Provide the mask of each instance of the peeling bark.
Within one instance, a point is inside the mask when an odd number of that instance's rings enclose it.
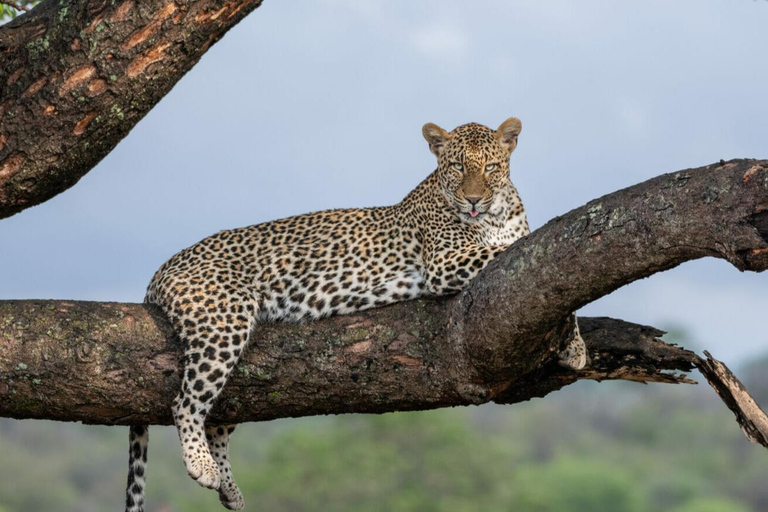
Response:
[[[721,362],[713,358],[709,353],[705,351],[706,360],[699,358],[695,364],[724,402],[734,414],[744,434],[751,442],[768,448],[768,418],[735,375]]]
[[[656,329],[604,318],[580,320],[591,361],[585,370],[573,373],[558,366],[554,357],[569,333],[568,318],[573,310],[628,283],[695,258],[712,256],[726,259],[741,270],[763,271],[768,265],[768,161],[740,160],[660,176],[596,200],[548,223],[501,254],[461,293],[452,297],[411,302],[306,324],[259,324],[245,356],[212,413],[212,421],[231,423],[318,414],[426,409],[490,402],[513,403],[544,395],[581,379],[616,379],[646,382],[691,383],[684,373],[698,366],[732,410],[750,439],[766,444],[768,419],[723,364],[662,342]],[[177,364],[181,348],[164,317],[151,305],[52,301],[0,301],[0,416],[40,418],[110,424],[170,423],[169,405],[179,386]]]
[[[261,4],[261,0],[176,0],[68,1],[46,0],[29,12],[0,27],[0,218],[4,218],[49,199],[72,186],[110,152],[198,60],[228,30]]]

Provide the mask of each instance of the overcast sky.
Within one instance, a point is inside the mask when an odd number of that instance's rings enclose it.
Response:
[[[266,0],[263,6],[227,34],[114,151],[74,187],[50,201],[0,222],[0,299],[29,298],[141,301],[150,276],[170,255],[216,231],[320,209],[394,204],[435,168],[435,161],[420,133],[422,124],[432,121],[448,129],[473,120],[494,127],[513,114],[524,122],[519,146],[512,158],[512,178],[522,195],[533,228],[592,199],[663,173],[737,157],[768,158],[768,2],[749,0],[661,0],[638,2],[552,0],[542,1]],[[688,330],[696,345],[731,363],[768,350],[768,275],[742,274],[720,260],[694,262],[629,286],[583,309],[582,314],[607,315],[662,327],[678,326]]]

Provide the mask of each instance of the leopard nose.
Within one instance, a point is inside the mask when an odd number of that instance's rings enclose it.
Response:
[[[473,206],[477,204],[482,198],[482,196],[465,196],[465,199],[470,202]]]

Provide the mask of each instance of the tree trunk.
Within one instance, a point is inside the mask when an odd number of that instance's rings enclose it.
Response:
[[[46,0],[31,11],[0,27],[0,220],[46,200],[72,186],[111,151],[200,58],[228,30],[261,4],[261,0],[170,0],[72,1]]]
[[[556,365],[555,356],[567,336],[569,312],[630,282],[705,255],[726,259],[741,270],[764,271],[768,266],[768,161],[740,160],[667,174],[596,200],[548,223],[501,254],[460,294],[447,298],[411,302],[306,324],[259,324],[245,356],[212,413],[213,421],[228,423],[330,413],[412,410],[489,402],[512,403],[544,395],[580,379],[691,382],[685,376],[668,373],[699,368],[731,408],[750,439],[766,444],[768,420],[723,364],[661,342],[659,330],[610,319],[580,319],[591,361],[585,370],[573,373]],[[111,424],[142,423],[170,423],[169,405],[179,386],[177,364],[181,348],[163,316],[150,305],[54,301],[0,301],[0,415],[21,418],[41,418]]]

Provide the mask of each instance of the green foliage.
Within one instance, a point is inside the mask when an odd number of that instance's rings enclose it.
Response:
[[[245,479],[244,492],[258,496],[265,510],[380,512],[394,510],[410,512],[490,510],[499,494],[499,479],[494,474],[500,470],[511,472],[510,462],[503,450],[494,450],[494,442],[482,443],[469,427],[466,411],[457,410],[439,414],[393,414],[376,417],[349,417],[333,421],[334,425],[320,431],[313,429],[297,429],[280,435],[270,443],[264,464],[250,466],[251,473]]]
[[[234,435],[232,459],[236,476],[246,498],[255,509],[276,512],[580,512],[590,511],[631,512],[760,512],[768,502],[768,453],[744,440],[731,414],[708,388],[585,383],[535,402],[506,407],[493,406],[374,416],[357,415],[291,420],[241,426]],[[1,420],[0,431],[0,511],[54,510],[63,512],[113,510],[121,506],[126,467],[127,429],[24,421]],[[151,428],[148,509],[175,512],[219,510],[216,493],[203,490],[188,478],[179,457],[178,439],[173,428]]]
[[[676,508],[669,512],[748,512],[752,509],[746,508],[741,504],[731,500],[720,498],[697,498],[680,507]]]
[[[13,6],[4,3],[0,3],[0,23],[14,18],[18,15],[23,13],[23,10],[18,10]],[[13,5],[22,7],[30,9],[39,3],[40,0],[24,1],[16,1],[14,0]],[[0,512],[2,512],[1,508]]]
[[[639,488],[635,486],[632,474],[624,468],[601,461],[590,461],[568,457],[558,459],[546,464],[524,467],[517,471],[510,484],[513,489],[511,503],[517,512],[587,512],[600,511],[623,512],[640,512],[647,509]]]
[[[255,509],[276,512],[583,512],[589,511],[632,512],[761,512],[768,503],[768,453],[744,440],[730,413],[707,387],[638,386],[626,383],[583,384],[534,402],[507,407],[494,406],[372,416],[356,415],[281,421],[240,426],[233,438],[232,464],[246,499]],[[63,512],[113,510],[120,508],[126,471],[127,429],[0,419],[0,512],[54,510]],[[177,436],[173,428],[151,428],[148,509],[181,512],[220,510],[216,494],[202,489],[187,477],[180,460]]]

